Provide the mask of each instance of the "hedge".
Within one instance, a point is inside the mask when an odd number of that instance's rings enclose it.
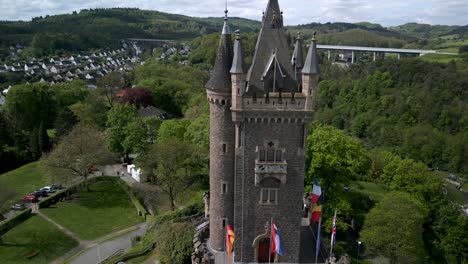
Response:
[[[24,210],[20,213],[12,218],[8,220],[0,226],[0,236],[2,236],[3,235],[16,226],[22,223],[28,219],[32,216],[32,209],[29,208],[29,209]]]
[[[142,203],[135,194],[131,188],[131,187],[126,184],[122,179],[118,178],[118,180],[117,181],[122,188],[127,194],[130,198],[132,202],[137,209],[139,213],[139,215],[143,217],[146,221],[147,216],[150,215],[146,208],[142,205]]]

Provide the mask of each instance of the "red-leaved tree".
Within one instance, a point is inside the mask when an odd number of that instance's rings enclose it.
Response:
[[[142,87],[133,87],[135,88],[127,89],[123,94],[123,95],[120,100],[121,102],[135,105],[137,108],[141,107],[154,106],[154,101],[153,96],[150,90],[146,88]]]

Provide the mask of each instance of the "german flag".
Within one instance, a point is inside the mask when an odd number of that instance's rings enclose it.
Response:
[[[229,225],[227,225],[226,242],[226,250],[229,260],[232,261],[232,255],[234,244],[235,238],[235,234],[233,228]]]

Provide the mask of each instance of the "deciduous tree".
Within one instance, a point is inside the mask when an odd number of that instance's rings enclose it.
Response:
[[[365,246],[367,253],[375,254],[384,256],[390,259],[390,263],[417,263],[424,258],[423,242],[422,237],[424,221],[418,203],[406,194],[398,193],[389,193],[367,214],[364,226],[361,232],[361,239]]]
[[[306,167],[308,168],[307,172],[306,185],[312,185],[314,176],[319,177],[326,192],[334,184],[346,184],[352,179],[356,179],[366,174],[370,164],[370,160],[367,152],[360,142],[356,139],[347,136],[341,131],[333,127],[327,126],[318,126],[313,129],[312,134],[308,136]]]
[[[104,133],[96,129],[85,124],[78,123],[68,135],[64,136],[59,143],[51,153],[47,155],[44,161],[47,166],[65,169],[77,174],[86,180],[92,166],[101,165],[113,161],[113,157],[106,147],[106,139]]]
[[[129,149],[126,149],[123,144],[128,135],[129,130],[125,129],[128,125],[137,119],[137,114],[136,109],[134,106],[126,104],[116,104],[108,113],[107,127],[108,139],[108,146],[110,150],[121,155],[128,156],[130,154]]]
[[[122,103],[126,103],[134,105],[138,108],[142,107],[153,106],[154,106],[154,100],[151,91],[146,88],[142,87],[136,87],[129,89],[125,90],[125,92],[123,96],[122,96],[120,100]]]
[[[114,71],[110,73],[97,80],[98,91],[99,90],[101,94],[101,95],[105,96],[110,107],[113,107],[116,100],[116,94],[118,90],[122,89],[125,85],[124,80],[121,75],[117,72]]]

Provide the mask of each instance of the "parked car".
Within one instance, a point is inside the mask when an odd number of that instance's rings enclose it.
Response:
[[[55,183],[51,185],[52,189],[54,190],[58,190],[63,188],[61,184],[57,183]]]
[[[48,193],[53,193],[56,191],[50,186],[46,186],[42,188],[41,187],[40,191],[46,191]]]
[[[22,196],[21,201],[25,202],[28,202],[35,203],[39,201],[37,197],[33,195],[27,195],[23,197]]]
[[[25,205],[21,203],[18,203],[12,206],[11,207],[12,210],[23,210],[27,207]]]
[[[41,196],[42,198],[42,191],[35,191],[27,195],[29,196],[33,196],[37,198],[38,200]]]
[[[33,192],[32,191],[31,195],[34,195],[38,197],[38,198],[41,197],[47,197],[48,195],[47,191],[43,190],[38,190]]]

